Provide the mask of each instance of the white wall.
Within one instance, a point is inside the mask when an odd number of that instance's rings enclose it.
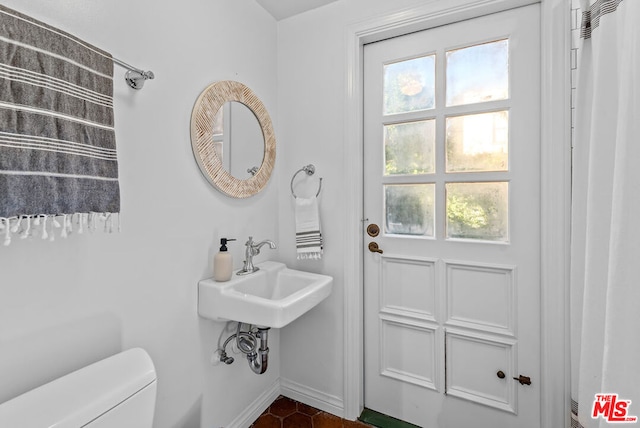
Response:
[[[321,198],[321,218],[325,243],[325,258],[321,261],[295,261],[295,247],[291,244],[280,251],[281,258],[289,264],[301,268],[328,274],[334,276],[334,291],[329,298],[299,320],[284,328],[281,333],[281,373],[284,385],[291,385],[295,397],[340,414],[343,404],[344,371],[343,348],[345,322],[343,311],[344,290],[358,284],[344,284],[345,231],[360,224],[344,224],[346,205],[344,185],[358,160],[345,159],[346,146],[354,143],[345,140],[347,57],[347,28],[357,22],[423,5],[434,0],[399,0],[391,2],[384,0],[341,0],[318,9],[280,21],[278,25],[278,106],[279,124],[278,145],[286,149],[279,159],[284,164],[279,177],[281,189],[288,188],[291,175],[302,166],[312,162],[316,167],[316,175],[308,179],[300,178],[299,193],[306,196],[315,193],[318,177],[324,177]],[[281,209],[280,242],[293,241],[293,199],[289,193],[281,190]]]
[[[197,95],[212,81],[230,79],[241,81],[253,89],[267,106],[277,130],[276,76],[277,28],[274,19],[253,1],[193,0],[162,2],[150,0],[3,0],[3,4],[69,32],[112,53],[116,57],[139,67],[153,70],[157,77],[138,92],[126,87],[121,67],[115,68],[115,109],[122,203],[122,233],[73,236],[53,242],[15,239],[10,247],[0,247],[0,402],[52,379],[121,350],[139,346],[147,349],[156,365],[159,381],[155,427],[224,427],[279,378],[278,331],[269,337],[272,351],[269,371],[263,376],[254,375],[241,357],[233,365],[213,367],[208,362],[225,325],[200,319],[197,315],[197,281],[211,275],[211,260],[221,236],[239,238],[229,246],[237,267],[241,267],[243,243],[250,233],[257,239],[278,238],[279,194],[277,177],[281,162],[276,166],[275,177],[259,196],[245,200],[233,200],[212,189],[200,173],[192,155],[189,130],[190,113]],[[277,251],[265,250],[257,259],[277,258]]]

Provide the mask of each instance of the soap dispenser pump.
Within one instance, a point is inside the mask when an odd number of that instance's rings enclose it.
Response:
[[[222,238],[220,241],[221,246],[219,252],[215,254],[213,262],[214,277],[215,281],[222,282],[229,281],[232,275],[233,265],[233,260],[232,256],[228,251],[227,242],[231,241],[235,241],[235,239]]]

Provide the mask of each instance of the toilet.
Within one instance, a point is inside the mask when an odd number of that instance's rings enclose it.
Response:
[[[134,348],[97,362],[23,394],[0,405],[0,427],[15,428],[151,428],[153,423],[157,384],[156,372],[152,361],[147,352],[140,348]]]

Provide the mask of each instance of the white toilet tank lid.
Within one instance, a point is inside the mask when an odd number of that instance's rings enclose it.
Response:
[[[0,405],[0,427],[47,427],[51,428],[80,427],[116,406],[133,395],[156,381],[156,375],[153,363],[146,351],[140,348],[134,348],[97,362],[25,393]]]

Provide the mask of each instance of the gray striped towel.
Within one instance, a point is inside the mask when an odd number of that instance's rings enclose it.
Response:
[[[74,222],[81,232],[84,224],[90,229],[96,218],[107,219],[120,210],[120,197],[114,126],[113,101],[113,63],[111,55],[67,33],[0,5],[0,231],[7,246],[13,233],[20,232],[24,238],[38,225],[42,228],[43,238],[50,234],[47,230],[47,218],[51,227],[62,219],[61,235],[65,237]]]
[[[323,254],[323,240],[320,228],[319,209],[316,197],[307,199],[298,197],[295,200],[296,241],[297,255],[297,259],[321,259]]]

